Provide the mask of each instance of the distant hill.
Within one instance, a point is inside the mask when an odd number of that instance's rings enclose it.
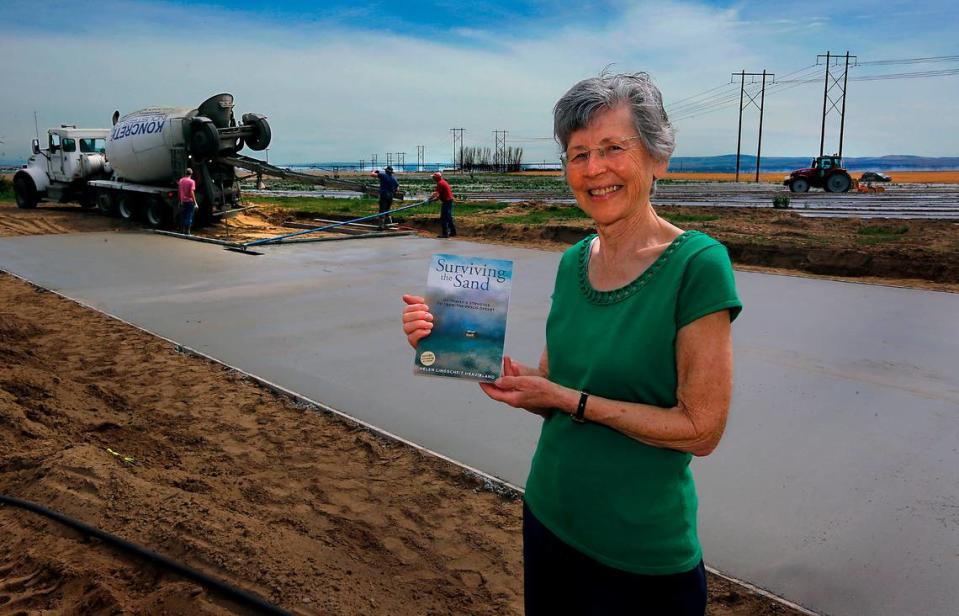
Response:
[[[843,162],[847,169],[858,171],[869,170],[952,170],[959,169],[959,157],[928,157],[905,155],[888,155],[879,157],[846,157]],[[716,173],[735,172],[736,166],[736,155],[731,154],[711,157],[674,157],[670,162],[669,170],[673,172],[712,172]],[[761,171],[788,171],[809,166],[812,157],[763,157],[761,161]],[[740,172],[755,172],[756,157],[743,155],[740,160]]]

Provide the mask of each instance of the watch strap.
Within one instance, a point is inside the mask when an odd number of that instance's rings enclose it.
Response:
[[[585,423],[585,411],[586,405],[589,395],[586,391],[582,391],[575,414],[571,415],[572,420],[577,423]]]

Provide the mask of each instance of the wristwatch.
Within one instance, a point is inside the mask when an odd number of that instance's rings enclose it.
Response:
[[[584,416],[587,400],[589,395],[586,391],[582,391],[577,408],[575,413],[570,416],[572,420],[577,423],[585,423],[586,421]]]

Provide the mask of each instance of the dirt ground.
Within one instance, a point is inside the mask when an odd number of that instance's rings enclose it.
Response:
[[[521,502],[486,491],[481,482],[457,467],[280,396],[211,361],[178,352],[169,343],[0,272],[0,493],[37,502],[192,566],[300,614],[522,614]],[[0,614],[228,614],[244,610],[215,594],[28,512],[0,505]],[[74,208],[43,208],[27,212],[0,206],[0,236],[133,228]],[[711,574],[709,615],[799,614],[796,610]]]

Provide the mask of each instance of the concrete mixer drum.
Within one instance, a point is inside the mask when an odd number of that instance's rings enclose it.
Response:
[[[212,121],[216,128],[225,128],[236,125],[233,114],[234,102],[234,97],[228,93],[222,93],[213,96],[204,101],[197,109],[197,115],[208,118]]]

